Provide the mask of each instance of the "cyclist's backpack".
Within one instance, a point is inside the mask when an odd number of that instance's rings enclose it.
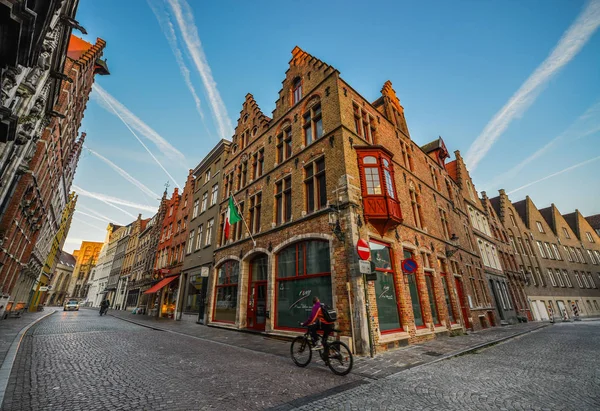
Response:
[[[325,321],[330,322],[332,323],[337,321],[337,311],[331,307],[325,304],[321,304],[322,311]]]

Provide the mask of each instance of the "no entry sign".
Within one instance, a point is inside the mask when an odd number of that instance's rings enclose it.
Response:
[[[417,269],[418,266],[415,260],[411,258],[409,258],[402,261],[402,270],[407,273],[414,273]]]
[[[361,239],[359,239],[357,243],[357,251],[359,258],[363,260],[367,260],[369,259],[371,254],[369,245],[368,244],[365,240]]]

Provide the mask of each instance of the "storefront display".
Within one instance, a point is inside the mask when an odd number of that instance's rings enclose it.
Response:
[[[380,331],[383,332],[401,329],[401,323],[398,309],[396,287],[394,276],[393,263],[389,247],[381,242],[370,241],[369,245],[371,252],[372,260],[375,264],[375,269],[378,277],[374,283],[379,324]]]
[[[235,323],[237,306],[239,271],[239,262],[231,260],[225,262],[219,267],[218,272],[217,284],[215,291],[215,302],[213,320],[217,321]]]
[[[318,296],[321,302],[332,306],[331,270],[329,245],[327,241],[312,240],[291,245],[283,250],[277,255],[276,292],[276,328],[298,328],[298,323],[306,320],[311,312],[313,297]]]

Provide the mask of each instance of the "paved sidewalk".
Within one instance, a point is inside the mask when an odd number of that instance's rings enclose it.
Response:
[[[442,336],[431,341],[420,344],[412,345],[379,354],[373,358],[356,356],[352,373],[370,379],[380,379],[417,366],[434,362],[472,350],[478,349],[491,344],[548,326],[550,323],[530,322],[521,324],[492,328],[476,332],[470,332],[466,335],[453,337]],[[284,357],[289,357],[289,341],[281,340],[263,335],[211,327],[192,323],[155,318],[143,315],[135,315],[125,311],[110,310],[109,315],[159,330],[191,336],[198,339]]]
[[[20,318],[8,318],[0,321],[0,366],[2,365],[7,353],[13,342],[22,329],[26,327],[38,319],[47,315],[55,311],[54,307],[49,307],[41,312],[24,312]]]

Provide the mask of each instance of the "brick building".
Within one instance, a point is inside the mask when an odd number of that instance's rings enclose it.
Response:
[[[66,252],[62,252],[54,272],[53,273],[52,278],[46,298],[47,305],[62,305],[64,297],[67,295],[67,289],[76,264],[76,258],[72,255]]]
[[[87,284],[92,268],[95,266],[102,247],[103,243],[99,242],[95,242],[83,241],[77,251],[76,264],[67,289],[67,296],[82,299],[87,296]]]
[[[460,332],[465,328],[478,328],[486,324],[473,320],[479,307],[469,305],[473,295],[489,296],[479,255],[468,239],[473,236],[463,198],[463,190],[447,170],[445,162],[448,155],[442,141],[420,147],[411,139],[401,105],[389,81],[384,85],[376,102],[368,102],[340,77],[336,69],[296,47],[271,118],[265,116],[250,95],[246,97],[232,141],[231,151],[223,166],[224,193],[220,200],[219,246],[215,251],[215,267],[209,281],[208,323],[225,327],[254,329],[268,333],[290,334],[300,331],[296,325],[307,317],[314,294],[338,309],[338,325],[346,341],[353,342],[358,352],[380,351],[391,347],[433,338],[440,333]],[[366,281],[360,272],[355,246],[359,238],[368,240],[377,268],[374,281]],[[233,226],[231,239],[223,239],[223,217],[232,194],[248,226],[241,222]],[[415,273],[402,272],[402,260],[414,258],[419,265]]]
[[[222,166],[229,153],[231,143],[226,140],[221,140],[198,165],[193,172],[195,179],[192,202],[192,208],[189,217],[189,225],[188,246],[185,251],[181,279],[182,287],[181,320],[197,321],[205,325],[207,310],[207,293],[209,273],[214,262],[213,255],[218,236],[216,232],[216,226],[219,220],[219,203],[223,195],[223,177]]]
[[[527,283],[525,290],[535,320],[547,320],[551,315],[557,318],[573,316],[572,303],[577,305],[580,315],[596,315],[600,314],[600,292],[597,287],[600,279],[597,274],[595,279],[593,272],[598,271],[600,260],[599,238],[583,217],[577,212],[563,216],[554,205],[539,211],[528,195],[524,200],[512,203],[504,190],[500,190],[500,195],[490,200],[506,229],[521,272],[526,273]],[[586,237],[588,232],[593,242]]]
[[[144,293],[150,288],[156,274],[154,267],[156,260],[157,249],[162,231],[162,224],[166,211],[168,201],[166,197],[168,192],[165,190],[159,206],[158,211],[149,221],[144,229],[139,233],[139,244],[136,251],[135,260],[132,272],[131,280],[128,284],[128,292],[139,295],[137,306],[147,308],[149,301],[149,295]]]
[[[493,234],[489,222],[491,217],[485,206],[485,202],[480,199],[471,178],[459,151],[455,151],[456,160],[448,164],[449,169],[453,170],[454,177],[463,193],[464,207],[468,214],[473,237],[467,234],[468,230],[465,227],[465,235],[469,248],[477,250],[482,262],[466,269],[474,270],[475,279],[481,286],[478,291],[474,288],[473,298],[470,302],[472,312],[477,316],[477,321],[484,327],[497,325],[499,322],[503,324],[517,322],[516,314],[513,301],[509,296],[509,288],[507,284],[507,278],[499,256],[496,233]],[[485,288],[482,281],[486,284]]]
[[[129,283],[132,279],[132,275],[135,262],[135,258],[139,244],[139,234],[145,229],[149,219],[142,219],[140,213],[137,219],[133,222],[131,231],[125,251],[124,259],[120,275],[120,281],[124,283],[127,290],[124,303],[122,306],[125,309],[137,306],[138,296],[137,294],[129,292]]]
[[[181,196],[178,188],[175,188],[170,199],[165,202],[165,213],[160,226],[160,235],[156,249],[154,264],[154,270],[152,278],[153,282],[152,286],[143,293],[149,296],[148,301],[148,314],[161,317],[174,317],[176,301],[176,294],[178,286],[178,275],[171,275],[171,270],[175,257],[173,250],[173,240],[177,222],[176,218]]]
[[[109,223],[106,228],[106,232],[105,239],[99,254],[96,264],[92,269],[88,283],[88,292],[86,298],[88,304],[93,307],[98,307],[101,301],[104,296],[103,292],[106,286],[107,276],[104,274],[105,270],[105,265],[107,264],[108,248],[111,240],[114,236],[116,230],[122,226],[111,223]]]

